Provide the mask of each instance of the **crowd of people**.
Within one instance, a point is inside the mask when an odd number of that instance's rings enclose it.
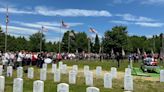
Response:
[[[120,59],[124,59],[124,57],[129,59],[129,61],[132,60],[135,62],[138,62],[140,58],[141,59],[142,59],[146,57],[148,57],[146,56],[150,54],[146,54],[140,55],[136,53],[130,54],[128,55],[130,56],[123,56],[119,53],[117,53],[113,55],[112,55],[101,53],[95,54],[97,53],[83,53],[85,52],[81,53],[77,54],[78,53],[60,53],[62,54],[51,52],[34,52],[26,51],[22,50],[22,51],[13,52],[9,52],[3,53],[0,51],[0,63],[4,65],[5,66],[11,65],[15,69],[20,66],[27,66],[31,65],[36,66],[40,68],[42,68],[43,63],[46,63],[43,61],[47,58],[51,59],[53,64],[54,63],[55,63],[63,59],[67,60],[68,59],[74,59],[78,60],[85,59],[95,60],[96,59],[101,61],[103,59],[116,59],[116,60],[118,63],[118,68],[120,65]],[[159,57],[159,55],[155,55],[154,57],[160,58],[160,61],[163,61],[163,58]]]

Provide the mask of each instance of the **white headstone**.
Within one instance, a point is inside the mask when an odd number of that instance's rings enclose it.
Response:
[[[34,81],[33,86],[33,92],[44,92],[44,82],[43,81],[37,80],[38,81]]]
[[[3,67],[4,66],[0,65],[0,77],[3,73]]]
[[[14,81],[13,88],[13,92],[23,92],[23,79],[19,78],[15,78]]]
[[[161,70],[160,73],[160,82],[164,82],[164,70]]]
[[[125,71],[125,75],[131,75],[131,69],[130,68],[126,68]]]
[[[104,88],[112,88],[112,75],[109,73],[105,73],[104,76]]]
[[[57,68],[57,64],[52,64],[52,73],[54,73],[55,72]]]
[[[125,75],[124,78],[124,90],[131,91],[133,90],[133,77],[130,75]]]
[[[33,79],[34,75],[34,70],[31,66],[29,69],[28,67],[28,72],[27,77],[31,79]]]
[[[78,65],[73,65],[72,70],[74,70],[76,73],[77,75],[78,71]]]
[[[76,71],[72,70],[69,72],[69,83],[72,84],[76,84]]]
[[[12,66],[8,66],[7,69],[7,77],[12,77],[13,70]]]
[[[111,74],[113,78],[117,78],[117,68],[113,67],[111,67]]]
[[[100,92],[99,88],[93,87],[88,87],[86,90],[86,92]]]
[[[60,76],[61,78],[60,74],[60,70],[58,68],[54,73],[54,82],[60,82]]]
[[[86,76],[86,75],[89,70],[89,66],[87,65],[85,65],[84,68],[84,76]]]
[[[46,69],[47,71],[47,64],[45,62],[43,65],[43,69]]]
[[[96,76],[99,77],[101,76],[102,68],[101,66],[97,66],[96,69]]]
[[[4,91],[5,87],[5,77],[4,76],[0,76],[0,92],[6,92]]]
[[[67,65],[65,64],[63,64],[61,70],[62,75],[63,74],[67,74]]]
[[[17,70],[17,78],[22,78],[23,76],[23,67],[18,67]]]
[[[93,86],[93,72],[89,71],[86,73],[85,80],[86,85],[91,86]]]
[[[45,81],[46,80],[47,72],[45,68],[41,68],[43,69],[40,69],[40,80]]]
[[[58,69],[61,69],[63,64],[62,60],[61,62],[60,60]]]
[[[69,85],[65,83],[61,83],[57,85],[57,92],[69,92]]]

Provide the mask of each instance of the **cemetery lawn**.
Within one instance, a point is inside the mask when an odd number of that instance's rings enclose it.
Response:
[[[70,85],[69,92],[86,92],[86,88],[89,87],[85,85],[85,80],[82,72],[83,68],[84,65],[88,65],[90,66],[90,70],[95,70],[96,66],[102,66],[102,70],[105,71],[109,71],[112,66],[115,67],[117,66],[117,62],[107,61],[102,62],[96,61],[89,61],[91,62],[83,61],[77,61],[79,62],[73,61],[64,61],[68,66],[69,70],[72,66],[73,65],[78,65],[79,71],[79,75],[78,73],[76,84],[68,84]],[[158,81],[144,80],[143,79],[139,77],[139,78],[133,80],[134,82],[134,91],[132,92],[164,92],[164,83],[160,83],[158,79]],[[100,88],[100,92],[122,92],[124,91],[123,86],[123,78],[114,79],[112,83],[113,88],[111,89],[107,89],[103,88],[103,78],[98,78],[94,77],[94,86]],[[27,74],[24,73],[23,78],[24,79],[23,82],[24,82],[23,87],[23,92],[33,92],[33,82],[40,79],[40,71],[38,68],[34,67],[35,72],[34,73],[34,79],[29,79],[27,78]],[[44,81],[44,92],[57,92],[57,84],[60,84],[58,83],[54,83],[53,76],[53,75],[51,72],[51,65],[52,64],[48,65],[48,70],[47,79],[48,80]],[[12,92],[13,88],[13,79],[14,78],[16,78],[16,70],[14,70],[13,77],[13,78],[11,78],[6,77],[5,82],[6,82],[5,87],[5,92]],[[128,62],[126,61],[122,61],[120,65],[121,65],[120,68],[117,69],[119,73],[120,72],[124,72],[125,68],[128,66]],[[61,78],[61,82],[59,83],[68,83],[68,74],[66,75],[62,75]],[[132,65],[138,67],[140,66],[139,62]],[[116,75],[119,76],[119,75],[120,74]],[[163,66],[162,64],[161,66]]]

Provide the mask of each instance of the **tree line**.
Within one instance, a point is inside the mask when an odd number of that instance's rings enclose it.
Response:
[[[103,37],[101,38],[99,38],[98,34],[94,34],[97,36],[94,39],[90,37],[89,38],[85,32],[81,32],[75,33],[75,30],[70,30],[64,33],[61,42],[61,52],[69,52],[73,53],[77,52],[81,52],[86,51],[84,52],[101,53],[111,53],[111,49],[112,50],[115,52],[120,52],[123,50],[127,53],[133,53],[138,51],[136,50],[140,50],[141,52],[145,51],[149,53],[150,53],[153,51],[157,53],[160,53],[160,51],[162,44],[162,40],[163,36],[162,32],[160,35],[155,35],[151,38],[147,38],[146,36],[139,36],[135,35],[131,36],[128,35],[127,27],[125,26],[114,26],[112,29],[108,30],[105,32]],[[27,40],[26,38],[22,36],[18,37],[10,36],[12,35],[7,35],[8,40],[7,41],[8,45],[7,46],[7,50],[10,51],[17,51],[24,50],[36,52],[39,52],[40,48],[40,40],[42,40],[42,47],[42,51],[53,52],[58,52],[59,50],[59,46],[60,42],[46,42],[45,35],[39,32],[38,32],[29,36],[29,37]],[[5,35],[5,33],[3,33],[1,27],[0,28],[0,51],[4,51]]]

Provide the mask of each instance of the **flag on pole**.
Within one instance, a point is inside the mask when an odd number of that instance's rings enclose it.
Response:
[[[8,7],[7,5],[6,16],[6,23],[9,23],[9,16],[8,11]]]
[[[47,32],[49,30],[47,29],[43,26],[42,25],[42,30],[43,32]]]
[[[96,33],[98,32],[93,28],[89,28],[89,32]]]
[[[69,28],[69,25],[67,24],[62,20],[62,27],[65,28]]]

